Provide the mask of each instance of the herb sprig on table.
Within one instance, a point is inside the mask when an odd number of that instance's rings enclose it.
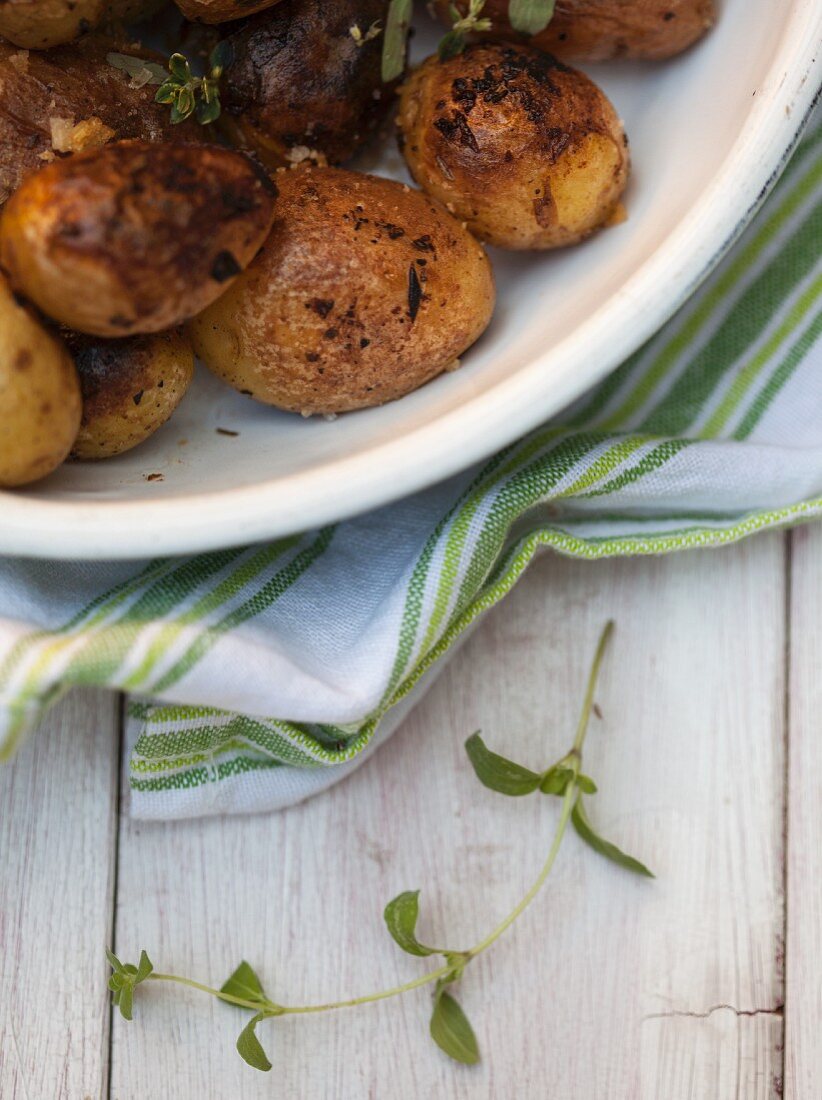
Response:
[[[515,798],[537,792],[562,798],[560,814],[546,859],[532,886],[508,915],[474,946],[464,949],[429,946],[418,939],[419,891],[404,891],[387,904],[383,914],[389,934],[403,951],[417,957],[442,956],[442,965],[393,988],[344,1000],[300,1006],[285,1005],[269,998],[257,973],[243,960],[219,990],[182,976],[155,972],[145,949],[141,952],[138,964],[122,963],[109,949],[106,953],[112,970],[108,985],[124,1019],[131,1020],[135,987],[151,980],[181,984],[253,1013],[237,1038],[237,1051],[252,1068],[267,1072],[273,1067],[256,1033],[263,1021],[285,1015],[304,1015],[355,1007],[408,993],[433,983],[433,1007],[429,1028],[432,1039],[450,1057],[469,1066],[480,1060],[479,1048],[472,1027],[449,988],[459,981],[471,962],[490,948],[534,900],[551,872],[569,823],[586,843],[602,856],[637,874],[654,877],[646,866],[599,835],[589,820],[582,799],[597,792],[596,783],[582,771],[582,755],[600,666],[614,625],[609,621],[603,629],[592,664],[577,728],[572,747],[560,760],[541,772],[535,772],[488,749],[478,731],[466,741],[466,751],[479,781],[489,789]]]

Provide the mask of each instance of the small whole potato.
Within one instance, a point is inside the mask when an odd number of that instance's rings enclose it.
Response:
[[[61,157],[116,140],[140,138],[147,141],[174,140],[203,141],[204,129],[192,120],[173,127],[168,108],[154,102],[155,84],[136,85],[127,74],[107,61],[108,55],[115,52],[142,61],[163,61],[158,54],[91,34],[76,43],[40,52],[23,51],[0,40],[0,205],[17,189],[25,175]]]
[[[527,47],[477,43],[447,62],[432,56],[412,74],[402,90],[399,116],[400,142],[413,177],[429,193],[447,205],[481,239],[508,249],[551,249],[582,240],[613,217],[630,172],[627,142],[621,123],[608,99],[588,77],[546,54]]]
[[[0,5],[0,36],[18,47],[38,50],[69,42],[97,27],[104,17],[106,7],[105,0],[1,0]]]
[[[0,274],[0,487],[14,487],[42,478],[59,466],[69,453],[80,425],[81,401],[79,380],[69,352],[61,341],[45,329],[28,308],[16,299],[4,277]]]
[[[122,340],[102,340],[77,334],[67,334],[67,342],[74,355],[82,393],[82,417],[79,430],[71,451],[71,458],[97,460],[111,457],[129,450],[146,440],[168,420],[184,396],[194,375],[194,355],[189,338],[178,329],[166,332],[132,337]]]
[[[93,335],[113,337],[152,332],[176,326],[214,301],[256,254],[272,223],[276,190],[266,175],[245,155],[220,147],[131,141],[110,144],[54,162],[28,178],[7,203],[0,227],[0,260],[13,286],[51,317],[71,329]]]
[[[660,60],[676,55],[691,46],[709,30],[716,18],[715,0],[557,0],[553,17],[545,28],[527,40],[530,45],[558,55],[566,60],[596,62],[618,58]],[[512,29],[508,16],[508,0],[487,0],[481,15],[492,20],[491,36],[523,41],[523,37]],[[442,19],[450,25],[453,20],[450,10],[452,0],[435,0]],[[469,0],[456,0],[457,9],[465,15]]]
[[[495,299],[491,266],[481,246],[438,202],[397,182],[332,168],[303,167],[278,173],[279,196],[277,218],[262,252],[223,297],[188,324],[197,354],[212,371],[235,388],[261,402],[303,413],[335,413],[384,403],[410,392],[448,368],[482,334],[490,319]]]
[[[226,38],[233,54],[223,79],[221,127],[235,143],[255,150],[264,163],[277,168],[300,154],[319,153],[334,165],[348,160],[367,139],[385,115],[394,90],[384,85],[381,78],[382,35],[366,38],[370,28],[385,21],[387,4],[384,0],[283,0],[275,9],[244,22]]]
[[[194,23],[218,24],[246,17],[274,6],[283,0],[175,0],[175,3],[187,20]]]

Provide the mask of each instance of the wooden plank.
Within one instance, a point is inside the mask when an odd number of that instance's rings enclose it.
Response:
[[[800,529],[792,533],[792,559],[789,717],[790,729],[787,830],[787,883],[786,1004],[785,1095],[792,1100],[805,1100],[822,1095],[822,944],[819,937],[822,924],[822,746],[819,717],[822,704],[822,630],[822,529],[817,526]]]
[[[422,888],[421,936],[461,947],[483,935],[519,898],[536,874],[550,842],[558,806],[545,798],[507,799],[479,787],[466,762],[461,742],[480,726],[493,746],[538,769],[568,749],[596,633],[609,615],[619,624],[598,695],[603,717],[592,725],[585,767],[601,784],[590,813],[605,833],[656,869],[657,881],[640,880],[607,863],[569,835],[547,891],[493,950],[470,967],[458,993],[482,1044],[483,1063],[470,1071],[446,1060],[427,1038],[428,993],[349,1012],[269,1021],[260,1030],[275,1067],[274,1081],[243,1066],[233,1048],[243,1013],[179,989],[151,985],[133,1023],[114,1022],[112,1096],[153,1095],[338,1098],[535,1098],[758,1098],[774,1095],[781,1072],[781,1001],[784,625],[783,536],[774,533],[722,552],[585,565],[546,555],[479,629],[395,738],[348,781],[307,804],[276,815],[164,825],[122,823],[117,945],[129,957],[146,947],[159,968],[219,984],[243,956],[258,968],[274,995],[291,1004],[362,994],[420,974],[427,964],[399,953],[381,926],[384,902],[403,889]]]
[[[69,695],[20,749],[13,762],[0,768],[0,1079],[0,1095],[6,1100],[79,1100],[106,1095],[109,1018],[104,947],[111,935],[114,886],[114,864],[119,745],[118,701],[112,693],[81,691]]]

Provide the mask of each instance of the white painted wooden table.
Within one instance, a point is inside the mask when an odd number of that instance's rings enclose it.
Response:
[[[5,1100],[308,1098],[417,1100],[428,1097],[576,1100],[822,1098],[822,681],[822,527],[788,534],[771,533],[726,550],[693,552],[662,559],[584,564],[544,555],[503,605],[489,616],[402,730],[351,779],[307,804],[276,815],[162,825],[131,823],[121,783],[118,702],[93,692],[70,696],[0,777],[0,1096]],[[591,814],[609,836],[652,866],[659,878],[642,881],[604,862],[569,834],[545,894],[495,948],[469,969],[459,994],[478,1034],[484,1061],[472,1070],[453,1065],[429,1042],[427,991],[351,1012],[267,1022],[261,1030],[275,1070],[266,1076],[244,1067],[233,1048],[242,1015],[199,995],[153,984],[138,998],[132,1025],[109,1013],[103,945],[112,942],[127,959],[146,946],[157,967],[220,983],[244,955],[259,969],[272,993],[291,1003],[356,994],[413,977],[426,965],[399,952],[381,926],[382,905],[402,889],[422,887],[423,931],[432,941],[473,942],[507,911],[537,873],[556,821],[557,800],[505,798],[480,789],[464,758],[463,738],[481,726],[492,744],[539,769],[563,752],[571,739],[584,678],[599,627],[611,615],[619,624],[597,695],[603,718],[592,722],[585,768],[601,783]]]

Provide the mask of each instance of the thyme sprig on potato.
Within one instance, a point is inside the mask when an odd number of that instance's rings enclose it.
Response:
[[[511,911],[485,937],[468,949],[430,946],[418,939],[419,891],[404,891],[389,902],[383,913],[388,932],[403,951],[415,957],[442,956],[441,965],[400,985],[344,1000],[298,1006],[286,1005],[270,998],[255,970],[244,960],[219,989],[176,975],[155,972],[146,951],[141,952],[138,964],[123,963],[110,950],[106,952],[112,971],[108,985],[124,1019],[131,1020],[135,987],[151,980],[181,984],[253,1013],[235,1043],[240,1056],[253,1068],[266,1072],[273,1067],[257,1035],[257,1026],[269,1019],[287,1015],[306,1015],[359,1006],[402,995],[433,984],[433,1007],[429,1025],[430,1037],[451,1058],[463,1064],[474,1064],[480,1060],[479,1046],[470,1022],[449,988],[461,979],[467,967],[498,940],[534,900],[550,874],[570,821],[581,838],[598,853],[634,873],[654,877],[647,867],[598,835],[583,809],[583,796],[596,794],[596,783],[582,772],[582,754],[599,670],[614,623],[608,622],[602,632],[591,668],[573,745],[561,759],[541,772],[532,771],[488,749],[478,732],[466,741],[466,750],[477,777],[485,787],[505,795],[517,797],[537,792],[562,798],[559,817],[545,862],[529,890]]]
[[[220,117],[221,109],[219,84],[225,68],[231,61],[231,46],[224,41],[216,45],[209,56],[207,74],[203,76],[194,75],[190,63],[182,53],[175,53],[169,58],[168,67],[169,75],[158,89],[155,98],[158,103],[171,106],[171,122],[177,124],[195,115],[199,124],[208,125]]]

